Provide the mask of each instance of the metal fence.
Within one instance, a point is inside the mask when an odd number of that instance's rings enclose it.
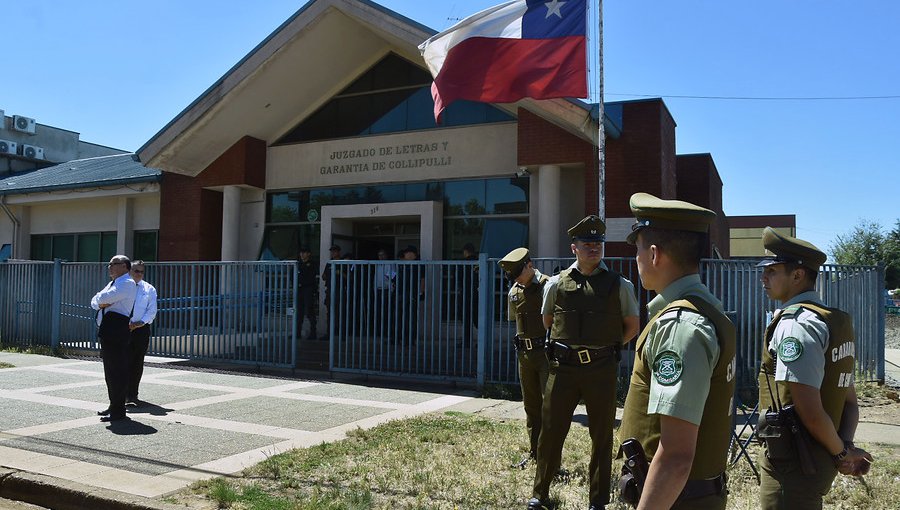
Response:
[[[296,264],[291,262],[192,262],[192,263],[147,263],[145,278],[158,289],[158,314],[153,324],[149,355],[290,367],[296,365],[297,355],[294,326]],[[13,262],[0,264],[0,339],[3,343],[24,346],[59,346],[90,350],[100,349],[96,337],[96,312],[89,307],[90,298],[108,282],[106,265],[95,263]]]
[[[495,260],[482,255],[478,261],[333,261],[319,321],[320,331],[328,330],[328,366],[331,371],[378,375],[387,377],[467,382],[477,384],[517,384],[517,365],[512,341],[516,326],[508,320],[507,284]],[[153,326],[150,353],[155,355],[261,365],[295,367],[308,356],[309,343],[298,341],[298,316],[297,265],[293,262],[192,262],[146,264],[146,278],[159,290],[159,313]],[[0,264],[0,340],[3,344],[62,346],[97,349],[93,311],[88,304],[91,296],[107,282],[105,264],[13,261]],[[701,278],[721,301],[737,328],[737,388],[754,392],[765,324],[776,304],[767,299],[759,281],[761,271],[752,260],[704,260],[701,265]],[[857,341],[857,368],[861,378],[884,380],[884,309],[882,305],[883,267],[828,266],[820,273],[816,287],[826,304],[847,311],[853,318]],[[605,264],[635,283],[643,323],[651,293],[642,289],[633,258],[608,258]],[[549,276],[572,264],[572,258],[534,259],[535,267]],[[623,352],[622,375],[631,373],[632,347]]]

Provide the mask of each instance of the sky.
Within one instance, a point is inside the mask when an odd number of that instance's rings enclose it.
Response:
[[[900,3],[889,0],[759,0],[752,2],[709,0],[604,0],[603,5],[604,100],[609,101],[662,97],[676,122],[677,154],[711,153],[723,182],[723,208],[727,215],[796,214],[798,235],[828,252],[836,236],[847,233],[862,220],[879,222],[887,231],[900,219],[900,184],[897,148],[900,143],[900,40]],[[39,123],[79,132],[82,140],[134,152],[303,5],[303,1],[156,0],[152,2],[31,0],[4,4],[4,42],[0,105],[7,115],[33,116]],[[382,5],[438,31],[501,0],[379,0]]]

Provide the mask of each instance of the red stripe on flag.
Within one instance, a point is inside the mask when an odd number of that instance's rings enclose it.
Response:
[[[587,98],[586,39],[582,35],[561,38],[543,39],[471,38],[459,43],[450,50],[432,86],[432,93],[435,100],[435,116],[437,120],[445,107],[457,99],[485,102],[504,103],[514,102],[524,98],[545,99],[568,97]]]

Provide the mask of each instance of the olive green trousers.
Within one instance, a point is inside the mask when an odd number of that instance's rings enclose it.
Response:
[[[539,436],[541,431],[543,396],[549,373],[549,363],[544,348],[529,350],[517,350],[520,385],[526,417],[526,423],[528,432],[530,452],[532,456],[536,456]]]
[[[543,501],[548,500],[550,484],[559,471],[563,446],[571,425],[574,411],[582,399],[588,415],[588,427],[592,442],[591,460],[589,465],[590,485],[590,504],[607,504],[609,500],[613,437],[616,403],[617,361],[615,355],[584,365],[566,365],[550,360],[550,371],[544,396],[542,414],[542,428],[538,443],[537,467],[532,496]]]
[[[806,475],[801,472],[800,464],[796,457],[774,461],[770,459],[764,447],[757,458],[760,469],[760,509],[765,510],[819,510],[823,508],[823,497],[830,489],[837,472],[830,455],[819,444],[814,444],[811,453],[817,470],[816,474]]]

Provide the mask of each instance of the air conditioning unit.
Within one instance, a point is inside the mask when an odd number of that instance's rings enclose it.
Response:
[[[26,144],[23,144],[22,155],[28,158],[35,159],[44,159],[44,149],[40,147]]]
[[[0,153],[5,154],[17,154],[17,143],[12,141],[4,140],[0,140]]]
[[[17,115],[13,115],[13,129],[22,132],[31,134],[35,134],[36,124],[35,119]]]

